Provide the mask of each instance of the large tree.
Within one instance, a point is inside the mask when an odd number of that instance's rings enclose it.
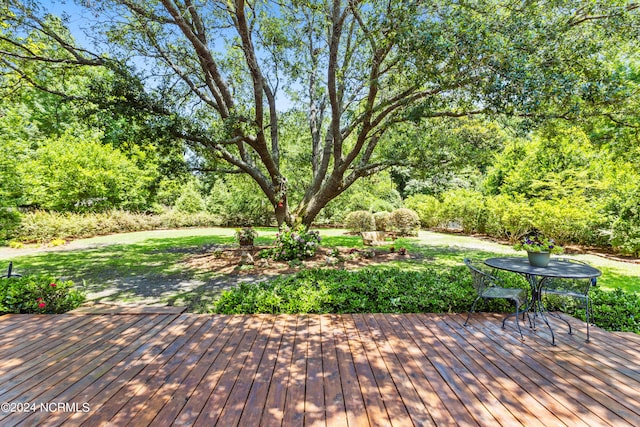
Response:
[[[585,111],[595,112],[630,94],[609,67],[602,66],[639,42],[638,5],[625,1],[565,1],[479,0],[475,1],[317,0],[225,0],[110,0],[84,3],[96,19],[91,34],[109,50],[96,54],[73,44],[60,26],[35,3],[9,1],[3,17],[4,26],[1,65],[31,85],[38,86],[38,72],[25,64],[35,61],[50,67],[105,66],[120,76],[121,86],[93,102],[121,103],[153,115],[153,123],[187,143],[217,167],[248,174],[257,183],[273,206],[278,222],[310,224],[322,208],[358,180],[405,161],[402,156],[383,156],[380,147],[400,124],[438,117],[458,117],[482,114],[506,114],[535,119],[544,115],[569,119]],[[281,115],[286,106],[305,110],[308,132],[310,175],[306,178],[304,195],[298,200],[289,199],[288,180],[282,170]],[[27,36],[35,34],[63,48],[64,55],[32,50]],[[60,88],[40,87],[65,97]]]

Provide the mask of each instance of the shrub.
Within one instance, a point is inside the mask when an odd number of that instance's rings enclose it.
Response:
[[[439,226],[441,221],[440,217],[441,203],[436,197],[429,195],[421,194],[418,194],[407,197],[405,201],[405,206],[410,209],[414,210],[418,214],[422,227],[429,228],[434,228]]]
[[[467,189],[455,189],[447,192],[443,194],[442,209],[442,215],[449,222],[455,223],[460,225],[465,233],[470,233],[477,232],[484,233],[487,219],[487,213],[485,208],[484,197],[480,192]]]
[[[229,314],[251,313],[372,313],[427,312],[463,312],[468,309],[474,297],[470,276],[458,267],[449,272],[444,273],[433,270],[419,271],[407,271],[396,268],[370,269],[351,271],[328,269],[317,269],[305,270],[292,276],[281,277],[269,282],[242,284],[237,288],[223,292],[214,305],[213,312]],[[503,308],[509,310],[506,303]]]
[[[80,212],[89,212],[106,211],[113,209],[140,209],[146,207],[150,198],[149,185],[156,176],[155,168],[149,165],[143,169],[138,166],[122,152],[108,144],[102,144],[100,134],[75,128],[57,137],[42,142],[32,158],[20,164],[20,170],[25,179],[24,185],[25,199],[29,205],[49,210]]]
[[[640,189],[635,189],[625,194],[622,200],[618,209],[616,220],[613,222],[612,229],[611,243],[619,250],[624,253],[636,256],[640,256]]]
[[[402,236],[413,236],[417,235],[420,228],[420,220],[417,213],[411,209],[401,208],[394,211],[390,214],[389,221],[390,228]]]
[[[151,230],[161,228],[176,228],[196,226],[215,226],[220,225],[221,221],[219,216],[202,212],[194,214],[188,214],[172,210],[167,211],[159,215],[151,215],[116,210],[108,212],[79,214],[38,211],[24,214],[20,225],[12,236],[14,240],[25,242],[48,242],[56,238],[65,239],[83,238],[114,233]]]
[[[552,200],[538,200],[533,204],[535,228],[545,235],[553,239],[560,244],[565,244],[573,242],[578,243],[587,243],[590,239],[591,230],[594,221],[595,211],[582,196],[576,196],[569,198],[558,199]]]
[[[0,242],[10,238],[13,234],[14,230],[18,228],[21,220],[21,216],[19,212],[16,208],[10,207],[9,208],[0,206]]]
[[[349,230],[356,233],[370,231],[374,231],[376,227],[375,221],[373,216],[370,212],[361,210],[351,212],[346,216],[345,221],[345,227]]]
[[[533,207],[521,196],[497,195],[488,197],[485,204],[487,211],[486,232],[490,235],[502,238],[507,238],[512,244],[520,239],[533,231],[533,225],[535,214]]]
[[[182,213],[192,214],[201,212],[205,210],[205,203],[203,198],[197,188],[194,182],[190,182],[182,190],[181,194],[175,202],[174,209]]]
[[[19,278],[0,278],[0,314],[5,313],[62,313],[79,307],[85,299],[84,293],[74,287],[72,282],[57,281],[51,276],[26,276]]]
[[[294,228],[284,227],[277,233],[273,248],[261,252],[261,257],[266,257],[278,260],[288,261],[293,260],[300,260],[314,256],[319,246],[321,239],[318,231],[309,231],[303,226],[299,226]]]
[[[373,214],[373,217],[375,225],[375,230],[378,231],[386,231],[389,227],[390,212],[383,211],[381,212],[377,212]]]

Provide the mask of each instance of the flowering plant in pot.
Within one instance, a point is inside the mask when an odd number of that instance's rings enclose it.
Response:
[[[524,237],[520,242],[519,242],[514,245],[514,249],[527,251],[529,262],[535,266],[545,267],[549,264],[550,254],[561,254],[564,249],[560,246],[556,245],[553,239],[546,238],[538,235]]]
[[[237,241],[239,242],[240,246],[252,246],[255,238],[259,235],[252,227],[243,227],[243,228],[236,230],[235,236]]]

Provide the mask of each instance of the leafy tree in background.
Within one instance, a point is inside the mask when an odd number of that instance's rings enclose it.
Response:
[[[107,67],[122,84],[110,96],[88,97],[98,105],[121,105],[144,114],[145,119],[176,139],[188,141],[196,153],[212,162],[212,168],[228,168],[249,175],[269,200],[279,222],[310,224],[323,208],[360,179],[405,162],[382,154],[389,135],[404,124],[431,118],[494,114],[516,115],[531,120],[551,116],[569,119],[612,106],[630,94],[619,74],[603,63],[638,45],[638,4],[615,1],[490,1],[473,3],[444,1],[328,1],[198,2],[114,0],[88,4],[96,16],[95,36],[101,34],[110,54],[95,54],[71,44],[63,26],[47,17],[38,4],[11,1],[2,21],[11,27],[2,37],[10,46],[2,48],[1,66],[29,84],[64,97],[63,88],[43,86],[34,70],[44,63],[51,67]],[[278,102],[284,96],[305,113],[311,170],[300,198],[291,197],[292,182],[283,170],[282,123]],[[24,35],[32,30],[57,49],[33,50]],[[133,75],[133,58],[146,58],[148,65]]]
[[[88,132],[81,133],[77,128],[72,135],[69,131],[58,138],[46,140],[36,151],[34,156],[19,166],[25,185],[24,204],[50,210],[82,212],[91,211],[97,212],[117,208],[137,210],[146,205],[148,196],[147,183],[156,174],[154,169],[141,170],[130,160],[119,151],[101,143],[99,135],[93,135]]]

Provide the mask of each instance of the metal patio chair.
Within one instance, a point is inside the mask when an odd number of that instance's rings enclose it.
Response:
[[[519,322],[520,312],[521,306],[527,302],[527,290],[518,288],[508,288],[504,287],[502,280],[482,269],[483,267],[467,258],[465,258],[464,263],[470,269],[473,280],[473,286],[477,295],[469,311],[464,325],[467,326],[471,313],[475,311],[476,304],[481,299],[505,299],[513,301],[516,306],[516,312],[508,315],[503,319],[502,327],[504,330],[506,319],[511,316],[515,317],[517,329],[521,336],[521,339],[524,339]]]
[[[590,341],[590,332],[589,328],[591,321],[591,315],[593,311],[591,300],[589,298],[589,292],[592,287],[596,286],[596,278],[584,279],[562,278],[549,278],[543,281],[541,289],[541,296],[547,296],[547,300],[550,295],[555,295],[560,297],[572,299],[579,301],[584,309],[587,328],[587,337],[586,342]],[[549,314],[565,322],[568,326],[569,330],[569,334],[572,334],[572,327],[569,321],[564,318],[558,313],[548,311]],[[586,265],[586,263],[576,260],[563,258],[559,260],[577,264]]]

